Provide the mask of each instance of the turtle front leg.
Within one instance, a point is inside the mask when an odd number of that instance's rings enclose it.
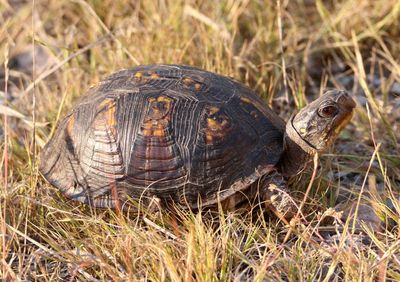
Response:
[[[242,209],[246,212],[256,206],[264,206],[273,211],[276,216],[286,223],[297,213],[298,207],[293,199],[289,194],[289,190],[283,175],[276,171],[272,171],[257,182],[253,183],[247,190],[237,192],[226,199],[220,202],[220,207],[225,211],[238,211]]]
[[[298,210],[298,206],[295,202],[293,198],[289,194],[289,190],[286,182],[283,177],[280,173],[275,171],[269,174],[264,180],[259,192],[260,200],[265,204],[267,208],[271,210],[281,219],[286,222],[295,216]]]

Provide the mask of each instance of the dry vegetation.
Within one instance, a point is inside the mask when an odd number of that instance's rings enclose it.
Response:
[[[1,120],[0,134],[1,138],[0,247],[1,251],[0,276],[4,280],[74,281],[181,280],[209,281],[213,280],[298,281],[400,281],[400,199],[400,2],[396,0],[294,0],[280,1],[280,13],[276,1],[262,0],[232,0],[210,1],[178,0],[137,1],[93,0],[38,0],[34,1],[0,0],[0,61],[2,65],[0,102]],[[346,88],[359,104],[351,125],[343,132],[334,149],[321,157],[321,165],[303,210],[308,223],[295,225],[288,233],[288,226],[266,213],[222,214],[211,220],[198,214],[184,213],[180,223],[174,223],[167,214],[147,215],[144,219],[102,210],[95,211],[65,199],[40,176],[37,170],[38,152],[52,133],[57,122],[88,87],[114,71],[136,65],[161,62],[193,65],[233,77],[249,85],[285,118],[295,109],[301,107],[326,87]],[[300,200],[310,180],[309,171],[291,183]],[[342,220],[332,208],[337,204],[347,212],[351,206],[358,211],[358,220]]]

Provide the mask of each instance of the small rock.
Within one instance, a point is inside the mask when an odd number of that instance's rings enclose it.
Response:
[[[22,52],[12,57],[9,62],[9,68],[23,73],[31,77],[33,73],[33,64],[35,60],[35,76],[41,73],[52,64],[55,62],[50,56],[46,49],[39,45],[34,46],[31,44],[26,47]]]
[[[10,58],[8,65],[9,71],[9,75],[7,83],[7,99],[10,103],[18,96],[22,89],[31,83],[33,78],[35,78],[47,69],[57,62],[56,61],[45,48],[39,45],[28,45],[23,51]],[[4,69],[0,69],[0,90],[2,97],[0,95],[0,104],[3,103],[6,80],[5,82],[5,73]],[[35,67],[33,69],[33,63],[35,63]]]
[[[392,94],[400,95],[400,83],[396,82],[394,82],[391,87],[389,91]]]
[[[343,211],[342,220],[345,221],[350,220],[350,229],[353,224],[354,217],[356,214],[355,224],[354,226],[356,230],[363,230],[365,225],[372,229],[373,231],[377,232],[382,229],[382,221],[375,212],[373,206],[368,203],[363,203],[361,202],[357,210],[357,199],[345,206],[341,205],[337,208],[341,211]]]

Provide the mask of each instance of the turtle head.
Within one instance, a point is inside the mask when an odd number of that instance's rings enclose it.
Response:
[[[348,123],[351,119],[356,104],[346,91],[338,90],[329,90],[322,96],[311,103],[294,116],[292,117],[287,126],[291,126],[300,138],[313,150],[320,152],[328,148],[334,141],[341,131]]]
[[[320,97],[305,107],[295,115],[294,114],[286,124],[285,151],[285,155],[282,161],[282,169],[286,175],[296,174],[297,172],[301,171],[315,153],[321,152],[325,150],[333,143],[340,132],[348,123],[351,119],[356,104],[347,92],[340,90],[328,90]]]

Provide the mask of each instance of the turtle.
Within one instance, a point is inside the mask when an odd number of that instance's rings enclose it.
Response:
[[[345,90],[329,89],[321,96],[290,117],[287,124],[250,88],[231,78],[190,66],[157,64],[138,66],[116,72],[91,88],[59,124],[55,134],[44,147],[41,153],[40,171],[47,181],[69,198],[88,204],[92,207],[122,209],[135,202],[148,206],[155,201],[162,207],[175,206],[197,210],[218,205],[231,209],[244,200],[258,199],[267,202],[270,207],[284,212],[292,209],[291,204],[285,203],[285,195],[290,191],[287,180],[303,171],[314,155],[329,148],[342,129],[350,120],[356,104]]]

